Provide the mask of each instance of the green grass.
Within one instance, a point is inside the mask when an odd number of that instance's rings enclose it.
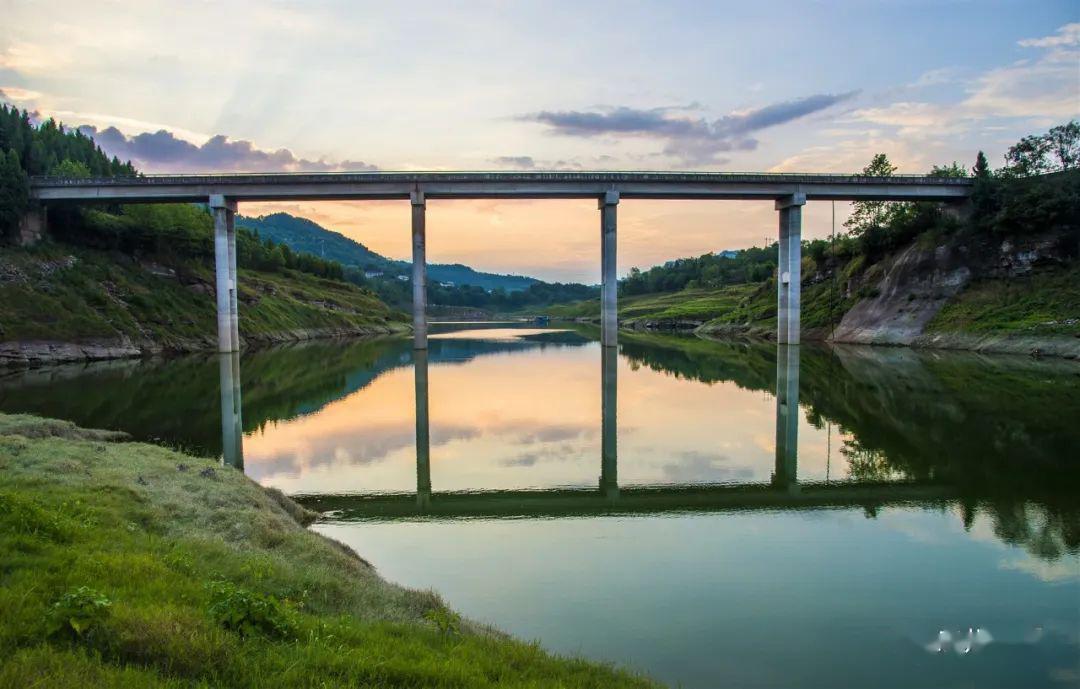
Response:
[[[54,244],[25,249],[0,248],[0,341],[47,340],[70,342],[126,337],[136,341],[156,343],[166,348],[189,349],[201,342],[212,345],[216,337],[216,307],[212,288],[214,280],[210,264],[190,260],[173,265],[184,280],[156,275],[145,265],[128,256]],[[239,277],[240,335],[246,339],[260,339],[290,330],[320,328],[363,329],[403,328],[404,316],[390,309],[371,292],[346,283],[289,270],[275,273],[240,269]]]
[[[619,317],[624,324],[639,320],[694,320],[707,321],[728,313],[756,289],[757,285],[734,285],[718,289],[691,289],[682,291],[621,297],[619,301]],[[565,305],[556,305],[542,309],[545,314],[561,318],[599,318],[599,300],[589,300]]]
[[[1069,267],[1055,267],[1038,270],[1027,276],[1008,279],[991,279],[974,282],[942,308],[928,326],[929,332],[963,332],[977,334],[1004,332],[1041,335],[1045,334],[1080,335],[1080,264]]]
[[[277,492],[265,490],[234,470],[154,445],[108,442],[109,435],[35,417],[0,415],[0,686],[159,687],[645,687],[653,684],[605,666],[553,655],[458,617],[434,593],[408,590],[382,580],[371,566],[345,547],[302,527],[312,515]]]

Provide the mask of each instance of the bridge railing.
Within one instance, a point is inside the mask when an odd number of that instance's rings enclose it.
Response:
[[[899,174],[888,176],[869,176],[857,173],[728,172],[612,171],[457,171],[439,172],[371,171],[343,172],[252,172],[169,174],[163,173],[118,177],[77,178],[46,176],[33,176],[31,186],[94,186],[188,184],[249,184],[287,182],[308,182],[319,183],[380,181],[413,182],[536,182],[551,181],[574,182],[651,182],[698,183],[747,182],[823,183],[860,185],[871,184],[966,186],[974,184],[971,178],[950,178],[916,174]]]

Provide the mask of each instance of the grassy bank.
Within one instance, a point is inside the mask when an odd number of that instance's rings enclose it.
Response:
[[[407,590],[382,580],[370,565],[343,546],[301,527],[312,515],[281,495],[263,489],[238,472],[158,446],[116,441],[116,434],[78,429],[70,424],[28,416],[0,416],[0,687],[57,686],[104,687],[324,687],[347,686],[398,687],[646,687],[650,683],[599,665],[554,656],[459,618],[432,593]]]
[[[212,265],[195,259],[175,260],[166,264],[136,260],[129,255],[58,244],[46,244],[27,249],[5,248],[0,251],[0,342],[43,340],[74,343],[125,339],[163,349],[198,349],[216,342],[216,311]],[[240,336],[247,342],[276,339],[292,331],[325,330],[383,331],[404,328],[404,316],[390,309],[370,292],[343,281],[322,278],[296,270],[264,271],[239,269]]]
[[[770,279],[760,283],[731,285],[715,288],[698,288],[662,293],[627,296],[619,298],[619,320],[622,327],[654,327],[660,329],[691,329],[703,326],[707,329],[736,329],[751,334],[767,336],[776,330],[776,302],[775,283]],[[843,303],[838,301],[827,285],[804,285],[803,320],[804,328],[821,328],[842,314]],[[543,312],[557,318],[599,320],[599,300],[591,300],[547,307]]]
[[[749,295],[753,292],[757,285],[736,285],[715,289],[689,289],[681,291],[621,297],[619,301],[619,317],[622,325],[632,325],[640,320],[684,321],[706,321],[726,314],[733,310]],[[599,318],[600,307],[598,299],[546,307],[539,310],[554,317],[563,318]]]
[[[928,326],[928,332],[958,332],[976,334],[1004,332],[1043,335],[1067,335],[1080,336],[1080,265],[1051,267],[1009,280],[978,280],[945,305]]]

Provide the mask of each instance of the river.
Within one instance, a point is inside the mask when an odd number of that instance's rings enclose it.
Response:
[[[416,356],[408,339],[315,342],[230,356],[201,356],[56,367],[0,374],[0,412],[30,412],[110,429],[227,460],[264,485],[277,487],[327,516],[312,528],[350,545],[392,582],[438,591],[453,609],[553,650],[626,666],[681,687],[1071,687],[1080,683],[1080,363],[904,349],[719,343],[690,337],[623,333],[618,351],[600,347],[596,331],[585,326],[434,325],[427,355]]]

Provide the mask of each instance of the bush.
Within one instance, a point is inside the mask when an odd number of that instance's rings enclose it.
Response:
[[[438,631],[443,634],[452,635],[460,633],[461,621],[460,615],[443,607],[439,607],[428,611],[424,616],[433,623]]]
[[[211,599],[208,612],[216,623],[243,636],[249,636],[260,633],[273,638],[289,639],[296,636],[296,627],[292,612],[284,604],[269,596],[246,590],[231,583],[218,581],[208,585]]]
[[[49,612],[47,621],[50,636],[62,636],[72,638],[84,638],[98,629],[109,616],[112,603],[104,594],[85,586],[81,586],[66,593],[55,602]]]

